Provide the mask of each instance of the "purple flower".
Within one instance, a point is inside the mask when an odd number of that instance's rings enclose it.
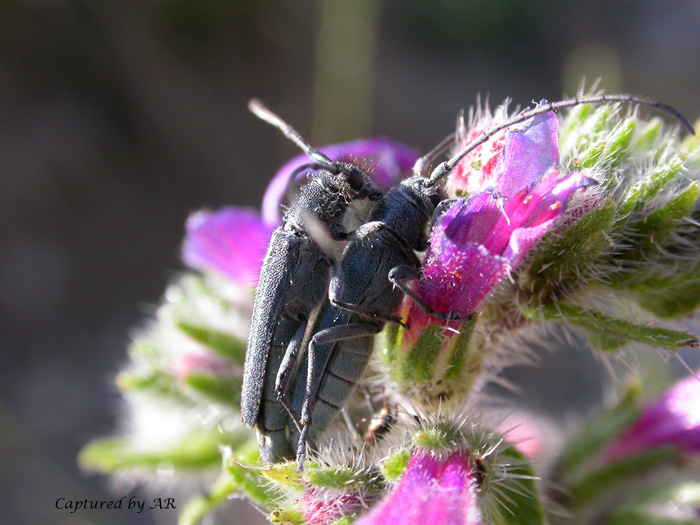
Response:
[[[530,189],[553,167],[557,167],[559,160],[558,133],[558,119],[554,113],[550,112],[535,116],[528,125],[521,131],[512,131],[507,134],[504,147],[498,164],[495,170],[496,188],[497,193],[505,198],[510,197],[524,189]]]
[[[438,219],[431,233],[430,247],[426,257],[418,290],[419,294],[437,311],[465,316],[474,311],[487,294],[506,276],[520,264],[538,240],[549,231],[565,210],[568,200],[574,192],[591,184],[591,180],[579,172],[560,176],[557,167],[559,153],[556,135],[558,121],[552,112],[535,117],[523,130],[508,133],[498,163],[493,171],[495,177],[486,183],[487,188],[470,198],[458,199],[452,207]],[[425,319],[416,323],[409,318],[409,325],[425,325]],[[413,308],[414,315],[420,318],[425,317]]]
[[[477,498],[478,486],[474,469],[468,452],[455,452],[445,458],[433,455],[424,451],[417,451],[411,459],[398,485],[375,507],[366,515],[357,521],[357,525],[383,525],[389,523],[400,523],[404,525],[472,525],[482,523]]]
[[[609,445],[601,456],[607,461],[614,461],[660,446],[675,446],[684,452],[700,453],[700,379],[691,376],[672,387],[655,401],[644,407],[635,422]]]
[[[362,139],[340,144],[326,146],[318,149],[334,160],[354,162],[370,174],[381,191],[384,192],[395,185],[406,176],[410,174],[413,165],[420,155],[417,150],[383,137],[376,137],[369,139]],[[283,213],[281,209],[281,204],[285,199],[288,188],[291,183],[290,179],[296,170],[312,162],[305,154],[301,154],[285,164],[276,174],[268,187],[263,200],[262,211],[263,220],[269,225],[278,226],[281,222]],[[307,169],[296,173],[296,179],[300,180],[312,170]]]
[[[255,210],[227,207],[214,212],[201,211],[191,215],[186,224],[186,235],[183,246],[183,258],[188,265],[196,269],[217,272],[244,286],[254,287],[257,283],[262,262],[271,234],[274,228],[265,224]]]

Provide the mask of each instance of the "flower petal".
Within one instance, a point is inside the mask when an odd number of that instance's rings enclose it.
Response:
[[[504,147],[501,153],[501,160],[495,172],[495,176],[497,180],[497,192],[502,196],[508,198],[523,190],[532,188],[552,166],[557,166],[559,161],[558,132],[558,120],[554,112],[547,112],[533,118],[523,130],[510,131],[507,135]]]
[[[556,168],[552,167],[529,193],[524,191],[508,200],[504,206],[504,220],[498,222],[491,235],[491,242],[487,245],[490,251],[500,254],[512,261],[513,267],[517,266],[537,241],[554,225],[555,219],[561,216],[567,208],[567,202],[574,192],[594,184],[593,180],[578,172],[566,175],[561,177]],[[508,232],[511,231],[507,247],[502,243]]]
[[[675,445],[685,452],[700,452],[700,379],[691,376],[675,385],[654,402],[643,408],[637,420],[605,450],[603,457],[608,461],[613,461],[630,456],[651,448],[668,445]]]
[[[511,270],[511,264],[507,259],[491,254],[483,245],[472,243],[465,246],[456,246],[446,236],[440,240],[441,247],[434,252],[434,257],[426,260],[421,281],[419,285],[419,294],[432,308],[440,312],[453,314],[463,317],[474,311],[476,307],[481,301]]]
[[[404,525],[474,525],[482,523],[477,500],[477,485],[468,452],[456,452],[443,459],[424,452],[417,452],[410,461],[397,487],[381,502],[365,516],[357,521],[357,525],[383,525],[389,523],[400,523]]]
[[[231,207],[226,207],[214,212],[201,211],[191,215],[186,224],[186,235],[183,246],[183,258],[188,265],[196,269],[219,272],[240,284],[251,287],[256,285],[264,256],[273,228],[266,226],[254,210]]]
[[[413,165],[420,155],[418,151],[414,149],[384,137],[376,137],[369,139],[362,139],[349,142],[322,147],[318,149],[334,160],[342,160],[354,162],[371,174],[380,191],[386,191],[395,185],[406,176],[410,175]],[[263,200],[262,209],[262,217],[266,224],[277,227],[281,224],[282,216],[281,205],[285,200],[291,177],[295,170],[312,162],[306,155],[302,154],[287,162],[276,174],[268,187]],[[305,170],[297,173],[297,181],[306,175],[310,170]]]

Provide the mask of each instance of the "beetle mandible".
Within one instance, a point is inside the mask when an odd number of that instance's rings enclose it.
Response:
[[[313,443],[330,424],[351,393],[363,374],[373,349],[373,337],[382,330],[386,322],[403,322],[396,315],[405,294],[428,313],[442,320],[464,321],[468,318],[435,311],[406,283],[418,279],[421,265],[414,251],[424,251],[427,242],[426,225],[431,218],[433,223],[448,203],[439,186],[461,159],[497,132],[543,113],[587,103],[624,102],[648,105],[672,114],[693,134],[693,127],[678,111],[655,100],[626,94],[579,96],[552,103],[544,101],[533,109],[525,111],[490,129],[447,160],[437,165],[427,179],[421,174],[432,161],[432,157],[453,140],[451,134],[430,153],[416,162],[413,176],[389,191],[375,207],[368,222],[348,235],[348,242],[339,262],[334,265],[329,288],[329,298],[324,302],[313,328],[313,334],[293,383],[292,402],[294,411],[301,414],[301,428],[298,434],[291,427],[292,440],[297,442],[297,468],[302,469],[308,439]]]
[[[263,263],[256,292],[244,369],[241,403],[242,420],[249,428],[256,426],[262,461],[274,462],[295,457],[287,433],[288,422],[298,420],[285,396],[287,382],[305,333],[310,315],[321,303],[326,295],[333,260],[312,237],[308,230],[321,227],[334,241],[344,240],[347,235],[343,228],[345,212],[352,201],[365,198],[376,200],[382,195],[367,174],[351,163],[333,161],[322,153],[312,148],[293,128],[264,106],[260,101],[253,99],[248,106],[255,115],[278,128],[307,154],[314,163],[307,166],[318,170],[301,190],[285,214],[282,226],[273,232]]]

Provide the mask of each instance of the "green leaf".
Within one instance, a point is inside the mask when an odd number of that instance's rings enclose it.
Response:
[[[622,338],[613,337],[608,334],[601,333],[589,330],[585,330],[585,335],[591,348],[596,351],[602,353],[612,353],[626,346],[630,342]]]
[[[504,495],[504,505],[506,509],[499,512],[490,512],[491,517],[494,524],[513,525],[543,525],[547,523],[546,515],[536,483],[537,479],[531,466],[524,455],[513,447],[498,452],[498,463],[509,463],[505,480],[499,486]]]
[[[608,525],[698,525],[698,520],[691,518],[687,519],[681,518],[675,518],[668,516],[661,516],[654,513],[654,509],[645,508],[635,509],[636,510],[629,509],[611,514],[605,522]]]
[[[261,475],[268,480],[284,489],[290,489],[294,491],[302,491],[304,481],[301,473],[298,471],[296,462],[292,461],[267,465],[260,469]],[[307,460],[304,466],[306,468],[311,468],[314,466]]]
[[[648,486],[644,486],[628,493],[623,503],[613,510],[607,522],[621,525],[626,523],[633,524],[666,524],[670,525],[695,524],[699,523],[694,517],[696,510],[700,505],[700,483],[696,480],[686,480],[682,479],[675,481],[667,479]],[[666,511],[670,515],[663,515]]]
[[[413,435],[412,442],[418,447],[431,450],[442,451],[447,450],[459,446],[463,443],[464,439],[458,428],[448,425],[439,423],[429,426],[423,427]]]
[[[295,508],[290,507],[275,510],[268,516],[268,520],[272,523],[278,523],[284,525],[306,525],[306,521],[300,511]]]
[[[593,105],[589,104],[581,104],[571,108],[564,119],[559,130],[559,139],[560,143],[564,143],[573,132],[581,128],[590,115],[593,109]]]
[[[611,162],[611,166],[619,166],[628,153],[629,147],[635,132],[637,123],[637,118],[626,118],[617,124],[607,141],[605,153],[607,159]]]
[[[80,452],[78,460],[80,468],[108,473],[137,468],[155,471],[161,468],[170,468],[188,470],[201,470],[218,466],[221,461],[219,447],[223,445],[240,445],[251,437],[248,432],[230,433],[225,435],[213,430],[192,432],[170,446],[156,449],[144,449],[123,437],[102,438],[89,444]]]
[[[597,163],[606,147],[606,143],[601,140],[600,136],[607,131],[612,112],[610,106],[599,106],[587,120],[583,124],[578,143],[580,153],[578,157],[580,166],[584,168],[589,168]]]
[[[474,313],[468,321],[464,322],[460,328],[460,332],[448,361],[448,367],[444,374],[443,379],[446,381],[451,381],[458,380],[464,377],[467,372],[473,368],[474,362],[473,356],[469,355],[469,345],[473,331],[478,319],[478,314]],[[470,377],[475,374],[469,374]]]
[[[625,216],[632,212],[636,207],[649,201],[662,189],[673,180],[683,167],[685,162],[682,157],[676,155],[663,164],[657,165],[648,172],[643,179],[638,182],[631,187],[621,201],[619,215]]]
[[[269,505],[271,499],[264,493],[259,495],[260,489],[257,485],[252,488],[245,478],[243,483],[240,482],[240,476],[232,476],[230,469],[229,472],[222,473],[219,477],[211,486],[205,495],[193,497],[187,502],[178,519],[178,525],[197,525],[207,515],[229,500],[232,495],[242,492],[250,499],[262,505]],[[258,476],[258,481],[262,480]]]
[[[639,150],[650,150],[654,148],[656,141],[660,138],[663,127],[663,122],[659,117],[654,117],[644,124],[641,130],[637,134],[634,139],[632,147]]]
[[[176,323],[177,328],[183,332],[189,337],[202,344],[220,356],[238,365],[243,366],[245,358],[247,343],[232,335],[203,326],[196,325],[182,321]]]
[[[227,458],[225,466],[226,472],[231,478],[231,482],[237,490],[243,493],[252,501],[268,508],[274,507],[279,496],[279,492],[273,489],[265,481],[260,469],[255,466],[259,460],[259,453],[257,443],[251,439],[243,446],[239,447]]]
[[[555,306],[545,306],[538,310],[522,308],[523,314],[527,317],[534,320],[563,320],[573,325],[579,326],[589,332],[612,339],[629,342],[636,342],[673,350],[687,346],[698,347],[698,339],[691,334],[667,329],[634,324],[629,322],[609,317],[599,312],[584,309],[559,303]]]
[[[240,411],[240,402],[242,381],[240,377],[197,373],[190,373],[185,378],[185,384],[201,395],[215,402],[224,404]]]
[[[592,210],[561,232],[546,237],[544,241],[535,248],[534,252],[520,273],[520,287],[531,292],[536,303],[550,301],[556,298],[557,292],[561,290],[573,291],[586,283],[585,277],[594,263],[610,245],[607,235],[613,226],[616,209],[615,203],[609,199],[598,207]]]
[[[167,398],[180,404],[192,405],[191,402],[180,389],[175,378],[169,373],[159,370],[154,369],[144,373],[128,372],[122,372],[116,377],[115,381],[120,390],[127,393],[132,392],[139,392],[156,397]]]
[[[639,288],[645,287],[647,289],[633,295],[640,306],[646,310],[663,319],[681,318],[693,314],[700,305],[700,276],[686,276],[681,275],[663,279],[650,279],[640,284]]]
[[[312,485],[323,488],[338,490],[356,490],[359,486],[372,492],[378,492],[383,490],[384,486],[381,478],[378,473],[372,473],[365,470],[360,470],[354,469],[348,466],[320,466],[315,468],[311,468],[304,471],[304,480]]]
[[[381,335],[383,342],[383,352],[380,352],[384,362],[393,370],[393,366],[399,358],[400,354],[400,349],[404,331],[402,326],[396,323],[387,323]]]
[[[630,249],[621,253],[619,259],[627,261],[645,261],[659,258],[659,246],[663,246],[677,228],[681,220],[688,216],[694,207],[700,193],[700,182],[693,182],[680,194],[644,217],[629,225],[629,238],[637,241]],[[632,280],[638,277],[631,271],[627,279]]]
[[[131,359],[135,361],[138,360],[143,360],[149,363],[156,365],[162,360],[164,351],[157,342],[147,336],[141,336],[134,340],[130,346],[129,344],[128,352]]]
[[[410,383],[421,380],[425,381],[429,381],[434,377],[435,365],[443,347],[444,338],[442,325],[438,323],[434,323],[422,332],[418,339],[407,355],[404,363],[401,364],[400,371],[400,375],[403,383]]]
[[[700,161],[700,156],[695,156],[700,150],[700,135],[696,133],[696,135],[692,135],[688,134],[684,139],[681,144],[680,149],[681,154],[690,160]],[[694,125],[696,129],[700,128],[700,120],[696,121]]]
[[[640,413],[642,386],[640,382],[634,382],[629,384],[615,407],[604,411],[590,421],[573,436],[569,438],[558,462],[557,468],[564,483],[568,485],[573,484],[587,475],[595,457],[608,443],[633,423]]]
[[[381,462],[382,472],[384,478],[389,481],[397,481],[403,474],[411,458],[411,453],[408,449],[404,449],[386,456]]]
[[[599,499],[604,498],[613,490],[654,471],[670,463],[677,455],[677,449],[673,447],[658,447],[621,460],[606,464],[590,473],[576,484],[565,486],[571,497],[571,505],[575,507],[586,505]]]
[[[579,165],[584,169],[593,167],[597,164],[600,159],[602,155],[606,148],[606,144],[603,142],[599,142],[594,144],[593,144],[587,149],[579,157]]]

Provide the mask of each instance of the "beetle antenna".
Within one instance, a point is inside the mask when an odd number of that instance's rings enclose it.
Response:
[[[446,137],[436,146],[430,151],[416,161],[413,167],[413,175],[421,176],[425,176],[427,171],[431,164],[451,147],[455,141],[455,133],[452,133]]]
[[[249,101],[248,106],[249,110],[259,118],[277,128],[284,134],[284,136],[296,144],[300,149],[316,163],[335,174],[341,170],[341,166],[337,163],[333,161],[327,156],[314,148],[289,124],[282,119],[271,110],[259,99],[254,98]]]
[[[580,96],[556,102],[542,102],[533,109],[525,111],[485,132],[478,138],[470,143],[451,158],[437,166],[431,174],[428,185],[432,186],[437,184],[448,175],[451,171],[466,155],[485,142],[492,136],[502,130],[541,114],[551,111],[556,112],[561,109],[572,107],[582,104],[593,104],[607,102],[622,102],[639,104],[654,107],[675,117],[691,134],[695,135],[695,130],[688,120],[676,109],[663,103],[649,98],[627,94],[597,94],[599,95]]]

